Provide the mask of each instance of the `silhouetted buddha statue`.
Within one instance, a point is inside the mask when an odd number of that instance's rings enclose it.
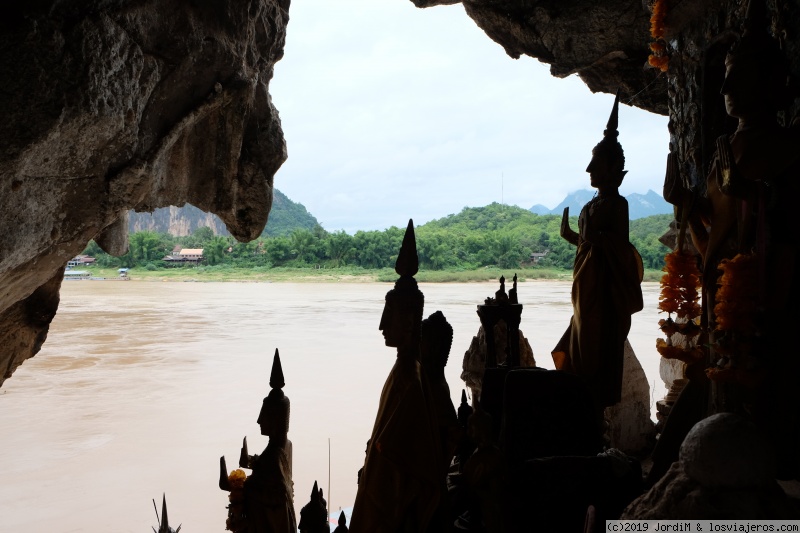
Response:
[[[469,436],[467,429],[469,419],[473,413],[473,409],[467,400],[466,391],[462,388],[461,402],[457,412],[457,421],[462,433],[456,449],[456,455],[458,459],[459,471],[462,467],[475,448],[475,444]]]
[[[457,416],[458,422],[460,427],[465,428],[467,427],[468,420],[473,412],[473,408],[469,404],[467,400],[466,391],[462,388],[461,402],[457,412]]]
[[[586,170],[590,175],[590,184],[599,190],[597,195],[583,207],[578,220],[579,229],[577,233],[570,228],[568,207],[564,210],[561,227],[561,236],[577,247],[574,265],[572,293],[573,314],[569,327],[552,352],[556,368],[581,376],[588,385],[598,409],[618,403],[621,397],[624,343],[631,325],[631,314],[643,309],[641,283],[643,271],[641,257],[629,241],[629,223],[628,202],[617,192],[625,174],[623,149],[617,140],[619,94],[617,94],[603,139],[592,151],[592,158]]]
[[[252,469],[252,474],[244,480],[243,499],[245,529],[235,529],[249,533],[296,533],[297,529],[293,501],[292,462],[292,443],[287,439],[289,421],[290,403],[282,390],[285,385],[279,354],[276,348],[269,384],[272,389],[263,402],[257,422],[260,426],[262,435],[269,436],[269,443],[261,455],[248,455],[246,438],[243,445],[239,463],[241,467]],[[231,490],[224,478],[225,468],[224,458],[221,459],[220,487],[224,490]]]
[[[423,377],[419,360],[420,334],[424,299],[413,276],[418,268],[413,222],[409,221],[395,268],[400,277],[386,296],[385,305],[379,327],[383,333],[386,345],[397,348],[397,359],[384,385],[359,484],[349,531],[356,533],[420,532],[425,531],[439,502],[442,485],[440,477],[442,460],[438,434],[439,429],[431,402],[431,393]]]
[[[444,373],[452,344],[453,330],[441,311],[437,311],[421,322],[421,333],[420,352],[423,374],[430,387],[432,404],[439,430],[439,439],[441,446],[441,473],[442,495],[447,493],[447,475],[462,434]],[[429,531],[443,533],[452,529],[453,519],[450,515],[447,498],[443,498],[429,526]]]
[[[177,529],[174,529],[169,526],[167,507],[166,503],[165,494],[162,497],[162,513],[160,519],[159,518],[157,508],[155,508],[156,512],[157,519],[159,522],[159,528],[157,532],[153,527],[154,533],[179,533],[181,529],[181,525],[179,525]],[[155,500],[153,500],[154,508],[155,506]]]
[[[327,503],[323,497],[322,490],[315,481],[309,501],[300,511],[299,533],[330,533],[327,511]]]
[[[349,531],[347,524],[347,520],[345,515],[342,510],[338,519],[338,526],[334,529],[333,533],[348,533]]]
[[[484,531],[491,533],[501,533],[505,532],[503,512],[504,489],[506,482],[506,462],[502,452],[495,444],[492,435],[492,423],[491,416],[479,407],[469,418],[469,436],[477,444],[477,448],[467,461],[463,468],[463,474],[472,493],[472,502],[469,517],[471,530]],[[482,529],[479,524],[483,525]]]
[[[431,389],[433,408],[437,418],[440,441],[442,445],[443,479],[450,465],[460,434],[457,416],[450,394],[450,390],[444,374],[444,369],[448,361],[453,337],[453,329],[441,311],[437,311],[422,321],[420,349],[422,369]]]

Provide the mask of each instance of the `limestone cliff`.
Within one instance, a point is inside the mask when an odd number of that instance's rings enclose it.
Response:
[[[273,107],[268,89],[274,65],[283,55],[289,0],[137,0],[36,0],[0,7],[0,147],[0,224],[0,383],[41,346],[58,305],[58,293],[65,263],[93,238],[110,253],[121,254],[127,247],[127,210],[146,211],[187,202],[221,217],[231,234],[243,241],[258,237],[264,227],[271,205],[273,176],[287,155],[277,110]]]
[[[209,227],[215,235],[228,236],[229,232],[220,218],[212,213],[206,213],[189,204],[180,207],[172,206],[155,210],[151,213],[139,213],[132,211],[128,213],[130,233],[146,230],[180,236],[190,235],[200,227]],[[276,187],[273,191],[273,199],[268,222],[262,234],[266,236],[286,236],[299,229],[312,229],[320,223],[301,203],[293,202]]]

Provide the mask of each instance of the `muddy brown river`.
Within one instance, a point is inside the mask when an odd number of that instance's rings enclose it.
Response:
[[[157,523],[151,500],[166,492],[171,525],[189,533],[224,532],[228,494],[217,489],[219,456],[225,454],[230,470],[236,465],[243,436],[247,436],[251,453],[259,453],[267,444],[256,422],[263,397],[269,392],[268,380],[274,349],[279,348],[291,407],[290,437],[294,451],[295,504],[298,511],[307,502],[315,479],[321,484],[334,519],[340,508],[352,506],[356,490],[356,476],[373,423],[381,388],[395,358],[393,350],[384,346],[378,324],[388,283],[214,283],[65,281],[61,305],[41,353],[21,366],[0,390],[0,531],[59,532],[144,532]],[[425,316],[440,309],[454,327],[453,347],[446,373],[456,407],[463,384],[459,378],[462,357],[479,325],[475,306],[497,290],[497,283],[420,284],[425,296]],[[570,282],[533,281],[519,284],[519,298],[524,307],[521,329],[531,342],[538,365],[553,368],[549,353],[564,331],[571,315]],[[659,399],[663,394],[654,342],[658,334],[658,284],[643,284],[645,310],[634,316],[630,340]],[[328,467],[329,438],[331,458],[329,494]]]

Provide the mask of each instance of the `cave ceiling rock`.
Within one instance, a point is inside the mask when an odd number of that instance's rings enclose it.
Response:
[[[275,64],[284,54],[289,0],[205,0],[197,3],[186,0],[41,0],[7,7],[0,18],[0,116],[0,188],[0,221],[0,346],[0,385],[23,361],[39,351],[57,309],[64,265],[93,238],[110,253],[121,254],[127,250],[127,210],[150,211],[160,207],[189,203],[219,216],[237,239],[247,241],[258,237],[266,224],[272,200],[273,176],[287,156],[279,117],[267,90]]]
[[[605,92],[614,94],[619,87],[624,102],[664,116],[668,113],[667,83],[660,71],[648,66],[651,14],[647,3],[640,0],[605,0],[601,2],[588,2],[584,0],[462,0],[462,4],[468,16],[494,41],[501,45],[507,54],[514,59],[527,55],[549,65],[551,74],[561,78],[574,74],[578,75],[592,92]],[[452,0],[411,0],[415,5],[421,8],[458,3]]]

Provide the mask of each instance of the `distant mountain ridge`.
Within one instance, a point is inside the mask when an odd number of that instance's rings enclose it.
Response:
[[[204,212],[192,205],[187,204],[181,207],[172,206],[157,209],[152,213],[138,213],[134,211],[129,211],[129,233],[146,230],[178,236],[184,236],[192,234],[195,230],[201,227],[209,227],[216,235],[229,236],[226,226],[216,215]],[[262,235],[269,236],[282,236],[291,234],[296,229],[312,229],[319,224],[316,218],[308,212],[302,204],[294,202],[278,190],[274,189],[273,202],[266,227]]]
[[[650,189],[646,194],[633,193],[626,196],[629,206],[629,219],[633,220],[661,214],[673,214],[673,206],[667,202],[657,193]],[[594,196],[595,192],[588,190],[579,190],[567,195],[563,201],[553,209],[548,209],[545,205],[537,204],[529,209],[532,213],[543,215],[552,214],[561,215],[565,207],[570,207],[570,215],[578,215],[580,211]]]

